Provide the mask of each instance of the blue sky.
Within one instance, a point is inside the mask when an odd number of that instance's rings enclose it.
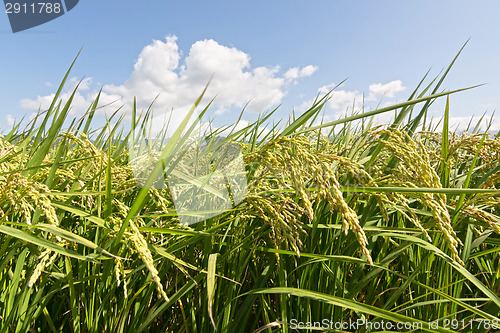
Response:
[[[133,95],[137,96],[140,107],[146,107],[158,93],[158,109],[173,109],[180,120],[183,108],[195,99],[212,74],[213,78],[207,96],[217,96],[212,115],[218,124],[232,124],[244,104],[251,101],[243,120],[254,121],[259,113],[281,104],[275,118],[287,118],[293,108],[301,113],[317,94],[347,79],[325,109],[325,120],[337,119],[355,99],[359,102],[364,94],[368,109],[376,106],[383,96],[383,104],[404,101],[428,70],[432,78],[449,64],[466,40],[470,40],[445,82],[442,89],[455,89],[483,83],[488,85],[451,96],[451,114],[456,124],[465,124],[467,117],[493,113],[500,104],[500,29],[499,25],[500,1],[325,1],[196,1],[82,0],[74,9],[56,20],[26,31],[12,34],[6,13],[0,14],[0,60],[2,64],[0,79],[0,131],[8,129],[14,119],[29,118],[38,108],[46,106],[79,49],[84,47],[70,76],[69,89],[80,79],[84,78],[73,108],[73,116],[80,116],[100,87],[104,90],[104,102],[117,101],[102,112],[112,111],[123,105],[124,112],[129,111]],[[435,103],[432,114],[439,118],[444,108],[442,103]],[[496,131],[500,123],[495,121]]]

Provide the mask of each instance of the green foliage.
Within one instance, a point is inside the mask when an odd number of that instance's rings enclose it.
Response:
[[[500,138],[483,133],[459,134],[448,131],[450,103],[448,99],[442,132],[417,131],[434,99],[466,89],[437,93],[446,73],[418,92],[423,81],[406,102],[322,124],[314,125],[330,94],[316,100],[308,111],[279,130],[276,124],[267,131],[263,127],[273,112],[223,139],[239,146],[244,155],[249,193],[243,202],[225,213],[185,228],[180,226],[169,189],[137,188],[128,159],[127,140],[135,128],[147,125],[148,115],[138,116],[134,105],[131,132],[119,130],[123,117],[110,127],[116,112],[101,131],[91,130],[91,122],[99,102],[99,94],[83,118],[63,129],[72,100],[57,101],[68,71],[48,111],[39,114],[31,125],[20,132],[18,125],[0,141],[0,332],[250,332],[291,332],[290,320],[309,322],[358,320],[404,322],[422,322],[423,331],[458,331],[462,328],[444,326],[447,319],[475,325],[475,332],[489,331],[479,320],[497,320],[500,313]],[[147,183],[152,184],[165,167],[196,125],[188,125],[189,115],[161,153],[160,160]],[[371,127],[371,117],[389,111],[396,112],[395,122],[383,127]],[[439,319],[439,330],[429,324]],[[363,328],[358,332],[375,331]]]

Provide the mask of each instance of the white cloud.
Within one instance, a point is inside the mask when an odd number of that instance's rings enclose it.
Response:
[[[335,83],[323,86],[317,90],[321,97],[330,92],[330,98],[323,109],[321,117],[317,120],[315,125],[319,125],[320,122],[326,123],[332,121],[363,112],[371,111],[377,107],[380,102],[380,107],[390,106],[397,103],[394,99],[398,93],[406,89],[401,80],[397,80],[387,83],[374,83],[369,85],[368,92],[364,94],[357,90],[340,89],[345,85],[343,84],[337,87]],[[373,124],[386,124],[394,121],[394,111],[377,115],[373,120]],[[313,99],[304,101],[297,109],[300,112],[304,112],[313,105]],[[362,120],[357,120],[352,122],[351,126],[356,126],[361,124]],[[392,99],[383,101],[384,97]],[[331,129],[327,128],[325,134]]]
[[[395,98],[397,93],[404,91],[406,89],[401,80],[395,80],[385,84],[379,83],[374,83],[369,85],[369,91],[367,95],[357,90],[352,90],[340,89],[343,85],[343,84],[336,88],[337,84],[331,83],[333,84],[325,85],[318,89],[320,96],[331,92],[329,101],[327,103],[326,107],[329,111],[330,116],[333,114],[345,114],[345,112],[359,111],[363,107],[363,103],[365,103],[365,111],[368,111],[370,107],[375,106],[372,102],[381,102],[385,98]],[[304,111],[312,105],[313,100],[307,100],[297,108],[301,111]],[[385,101],[383,105],[391,105],[391,102]]]
[[[73,97],[73,100],[70,107],[69,114],[74,116],[83,115],[87,110],[96,97],[98,92],[91,89],[92,83],[93,81],[91,77],[80,79],[73,77],[68,80],[63,91],[59,97],[62,102],[61,108],[68,101],[76,87],[79,86]],[[29,111],[43,111],[48,109],[56,94],[49,94],[51,95],[38,96],[34,99],[26,98],[20,100],[19,104],[20,108]],[[107,109],[115,110],[124,103],[119,104],[123,98],[119,95],[106,93],[105,92],[100,95],[100,105],[106,105],[111,103],[112,107]]]
[[[284,77],[288,80],[294,80],[294,81],[299,78],[306,77],[310,76],[316,72],[318,68],[317,66],[309,65],[307,66],[302,68],[296,67],[290,69],[285,73]]]
[[[43,110],[48,108],[53,99],[55,95],[56,94],[50,94],[52,95],[41,96],[37,96],[37,98],[35,99],[28,99],[30,98],[21,99],[19,103],[20,107],[25,110],[38,110],[39,107]]]
[[[236,124],[226,128],[226,129],[219,134],[222,136],[227,136],[232,133],[235,133],[245,128],[249,125],[249,121],[242,119]]]
[[[311,75],[317,70],[317,66],[294,67],[280,75],[280,66],[252,67],[250,56],[237,48],[224,46],[211,39],[199,41],[193,44],[185,58],[179,49],[176,36],[169,36],[163,41],[155,40],[140,52],[129,78],[121,84],[117,85],[108,84],[103,86],[100,105],[117,100],[109,110],[113,111],[123,104],[123,110],[130,111],[134,96],[137,97],[138,111],[145,109],[156,99],[154,109],[160,112],[169,112],[173,110],[176,118],[182,119],[185,107],[193,104],[210,81],[205,97],[205,103],[216,97],[212,108],[218,116],[236,108],[238,113],[248,103],[246,110],[250,112],[262,112],[279,105],[286,94],[287,86],[301,78]],[[92,89],[92,78],[86,78],[81,82],[72,104],[71,114],[83,114],[96,96],[98,90]],[[26,110],[47,109],[55,95],[51,95],[22,99],[19,106]],[[72,78],[60,97],[66,102],[79,80]]]
[[[396,93],[404,91],[406,89],[403,85],[401,80],[395,80],[386,84],[378,83],[370,84],[369,89],[370,93],[367,100],[374,100],[379,99],[383,97],[387,97],[394,98]]]
[[[315,125],[340,119],[362,111],[363,94],[357,90],[352,90],[340,89],[342,85],[331,92],[331,98],[327,103],[320,118],[316,120]],[[377,106],[381,108],[393,105],[399,102],[396,99],[399,93],[407,89],[399,79],[385,84],[379,83],[370,84],[368,94],[365,94],[364,99],[365,105],[364,112],[374,110]],[[484,132],[490,124],[489,133],[495,133],[500,131],[500,117],[495,117],[487,115],[483,117],[479,116],[450,116],[449,123],[450,131],[455,131],[460,132],[465,131],[469,126],[469,132],[473,131],[478,123],[480,132]],[[376,115],[373,120],[372,126],[381,125],[386,125],[392,123],[395,117],[395,111],[391,111]],[[436,114],[433,118],[428,118],[426,128],[431,128],[435,127],[437,131],[441,131],[442,127],[442,115],[441,111],[434,112],[429,110],[429,115]],[[318,91],[320,95],[324,95],[332,90],[337,84],[332,84],[321,87]],[[314,100],[308,100],[300,105],[298,109],[301,113],[310,108]],[[361,124],[362,119],[352,121],[351,126],[355,127]],[[324,133],[328,133],[331,128],[325,128]],[[379,104],[384,97],[386,100]],[[339,126],[336,131],[340,130],[342,126]]]
[[[328,106],[330,109],[337,110],[343,113],[347,109],[354,107],[358,107],[362,103],[363,97],[358,91],[338,90],[334,90],[331,95],[331,98],[328,103]]]
[[[500,130],[500,118],[487,115],[483,117],[479,116],[450,116],[449,121],[449,130],[454,131],[461,132],[467,130],[469,127],[468,131],[470,134],[474,130],[477,124],[479,124],[479,131],[482,132],[486,131],[486,130],[490,124],[489,131],[495,133]],[[432,123],[435,127],[437,124],[437,130],[441,131],[443,123],[442,122],[442,116],[432,119]]]
[[[16,120],[11,114],[7,114],[6,119],[6,123],[7,121],[8,126],[13,126]]]

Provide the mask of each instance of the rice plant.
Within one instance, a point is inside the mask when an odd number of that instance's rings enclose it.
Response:
[[[317,118],[332,94],[318,98],[306,112],[279,128],[268,124],[272,111],[246,127],[223,138],[215,130],[204,138],[216,147],[226,143],[241,150],[248,190],[226,210],[194,224],[183,224],[172,188],[157,185],[158,179],[187,177],[182,173],[173,174],[177,166],[203,162],[205,148],[184,153],[181,149],[197,126],[189,121],[202,96],[166,144],[157,150],[150,167],[139,183],[130,161],[129,143],[137,128],[147,128],[149,113],[132,108],[132,129],[124,130],[124,120],[115,113],[103,128],[93,128],[92,121],[99,104],[99,94],[82,119],[67,119],[74,93],[66,102],[58,99],[71,69],[66,74],[48,110],[40,113],[25,129],[18,125],[0,139],[0,332],[248,332],[339,331],[375,332],[381,322],[406,323],[400,331],[457,332],[461,331],[492,332],[499,329],[500,299],[500,136],[484,132],[458,133],[449,131],[449,102],[440,128],[431,128],[426,120],[429,107],[434,101],[473,87],[441,92],[441,86],[455,59],[443,74],[425,85],[423,80],[405,102],[317,125]],[[373,117],[384,112],[396,112],[395,121],[385,126],[373,126]],[[352,329],[334,325],[350,321],[372,323]],[[209,195],[223,189],[208,189]]]

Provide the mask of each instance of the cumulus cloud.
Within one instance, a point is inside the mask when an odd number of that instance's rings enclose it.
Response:
[[[34,99],[24,98],[26,99],[21,99],[19,103],[20,107],[25,110],[37,110],[41,106],[42,110],[48,108],[55,95],[56,94],[49,94],[51,95],[42,96],[38,96]]]
[[[351,107],[355,104],[361,105],[362,102],[380,102],[384,97],[394,98],[397,93],[405,90],[406,89],[403,85],[401,80],[396,80],[385,84],[379,83],[370,84],[368,94],[360,92],[356,90],[353,91],[340,89],[335,89],[332,93],[332,97],[328,104],[331,109],[338,109],[343,112],[346,108]],[[320,92],[326,92],[332,89],[334,85],[320,88]]]
[[[155,40],[140,52],[129,78],[120,85],[108,84],[103,86],[101,97],[107,102],[116,101],[113,111],[119,106],[124,105],[124,110],[130,110],[134,95],[137,97],[137,105],[140,110],[147,108],[155,99],[155,110],[162,113],[174,110],[175,115],[182,117],[181,111],[194,103],[209,82],[205,102],[216,97],[212,108],[218,116],[236,108],[238,112],[248,103],[246,110],[250,112],[264,111],[279,105],[286,94],[287,86],[300,79],[311,75],[317,70],[317,66],[294,67],[282,72],[279,66],[251,67],[251,58],[248,54],[234,47],[224,46],[211,39],[198,41],[193,44],[185,57],[179,49],[176,36],[169,36],[162,40]],[[96,95],[96,89],[91,90],[92,78],[87,78],[81,85],[74,99],[72,112],[79,113],[86,110]],[[47,108],[54,95],[21,100],[20,105],[23,109],[34,110]],[[63,100],[70,96],[72,90],[68,90],[61,96]]]
[[[6,119],[7,125],[10,126],[14,125],[14,124],[16,120],[11,114],[7,114]]]
[[[450,131],[462,132],[468,129],[468,132],[471,133],[475,128],[477,126],[480,132],[484,132],[489,128],[489,133],[495,133],[500,131],[500,118],[488,115],[483,116],[450,116],[449,121],[449,127]],[[431,127],[436,126],[439,132],[442,127],[443,116],[433,118]]]
[[[375,100],[379,98],[386,97],[394,98],[396,93],[404,91],[407,87],[404,87],[401,80],[395,80],[386,84],[378,83],[371,84],[369,87],[370,94],[369,92],[368,100]]]
[[[316,72],[318,68],[317,66],[309,65],[307,66],[302,68],[296,67],[290,69],[285,73],[284,77],[288,80],[294,80],[294,81],[299,78],[310,76]]]
[[[373,110],[378,106],[383,107],[398,103],[395,99],[398,94],[406,89],[401,80],[395,80],[387,83],[374,83],[369,85],[366,93],[355,90],[341,89],[346,85],[342,84],[339,86],[334,83],[320,87],[318,90],[320,96],[330,93],[330,98],[323,109],[322,116],[317,120],[315,125],[319,125],[320,122],[328,122],[349,116],[355,113],[365,112]],[[378,114],[374,120],[374,124],[386,124],[390,122],[394,119],[394,112]],[[303,102],[296,110],[303,112],[310,108],[313,103],[312,99]],[[360,124],[363,120],[357,120],[352,123],[353,126]],[[326,133],[331,129],[326,129]]]
[[[74,96],[69,110],[69,114],[74,116],[81,115],[87,110],[96,97],[98,92],[94,89],[91,88],[93,81],[91,77],[80,79],[72,78],[67,81],[64,91],[60,94],[60,98],[64,103],[68,101],[76,87],[79,86]],[[30,111],[35,111],[39,109],[42,111],[48,109],[56,94],[49,94],[51,95],[39,96],[33,99],[25,98],[20,100],[19,104],[22,109]],[[102,93],[100,97],[100,105],[106,105],[111,104],[115,106],[114,111],[118,108],[123,98],[119,95],[107,93]]]
[[[249,121],[242,119],[236,124],[232,126],[227,127],[226,129],[221,132],[220,133],[221,136],[227,136],[231,134],[231,133],[235,133],[247,127],[250,123]]]
[[[368,86],[368,92],[364,94],[357,90],[352,90],[342,89],[343,85],[333,89],[338,85],[334,84],[325,85],[318,90],[319,95],[324,95],[331,91],[331,98],[327,103],[324,109],[321,119],[316,120],[315,125],[336,120],[362,111],[363,100],[365,104],[364,112],[373,110],[377,107],[382,108],[399,103],[396,99],[399,93],[405,91],[406,88],[401,80],[395,80],[387,83],[373,83]],[[449,121],[450,131],[464,132],[468,127],[470,132],[477,126],[480,131],[485,131],[489,127],[489,133],[497,133],[500,129],[500,117],[495,117],[488,115],[483,116],[479,115],[475,116],[455,116],[451,115]],[[442,126],[442,110],[438,110],[434,111],[430,110],[426,128],[436,127],[439,132]],[[395,111],[378,114],[373,118],[373,125],[385,125],[394,121]],[[314,100],[307,100],[301,104],[298,109],[302,112],[308,109],[312,104]],[[354,126],[361,124],[362,120],[352,121],[351,125]],[[327,134],[331,128],[326,128],[323,133]],[[481,107],[492,106],[483,104]]]
[[[317,90],[320,95],[324,95],[330,92],[330,99],[326,105],[325,111],[329,112],[324,116],[330,120],[346,113],[354,112],[358,111],[362,108],[364,103],[366,107],[364,111],[368,111],[370,107],[375,106],[374,102],[381,102],[385,98],[390,98],[394,99],[398,93],[403,91],[406,89],[401,80],[395,80],[388,83],[374,83],[369,85],[367,94],[359,91],[360,90],[352,90],[342,89],[343,85],[338,86],[334,83],[323,86]],[[298,107],[299,111],[304,111],[312,105],[313,100],[307,100]],[[389,105],[393,103],[390,101],[386,101],[383,105]]]

